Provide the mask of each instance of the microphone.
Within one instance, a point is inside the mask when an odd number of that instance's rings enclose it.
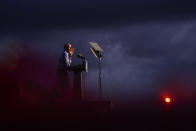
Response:
[[[87,59],[80,53],[76,56],[82,59]]]

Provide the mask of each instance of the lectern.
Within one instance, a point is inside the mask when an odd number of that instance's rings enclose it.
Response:
[[[82,62],[82,64],[74,66],[71,66],[70,68],[71,72],[72,70],[74,75],[73,78],[73,88],[72,93],[74,102],[75,101],[82,101],[83,99],[83,94],[82,79],[82,73],[83,71],[87,72],[88,70],[88,63],[86,59],[80,54],[78,54],[78,57],[81,58]]]

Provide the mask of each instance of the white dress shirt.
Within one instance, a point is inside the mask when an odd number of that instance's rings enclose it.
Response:
[[[71,59],[69,53],[66,51],[64,51],[64,61],[65,67],[67,67],[71,66]]]

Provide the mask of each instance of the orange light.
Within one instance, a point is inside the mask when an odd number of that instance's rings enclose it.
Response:
[[[168,97],[166,97],[165,100],[166,103],[170,103],[171,101],[172,100]]]

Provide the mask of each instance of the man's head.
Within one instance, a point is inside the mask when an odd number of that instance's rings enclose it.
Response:
[[[72,57],[74,53],[74,48],[72,48],[70,43],[66,43],[64,46],[64,50],[68,52],[70,55],[70,57]]]
[[[68,53],[71,49],[71,44],[70,43],[66,43],[64,46],[64,50],[68,51]]]

